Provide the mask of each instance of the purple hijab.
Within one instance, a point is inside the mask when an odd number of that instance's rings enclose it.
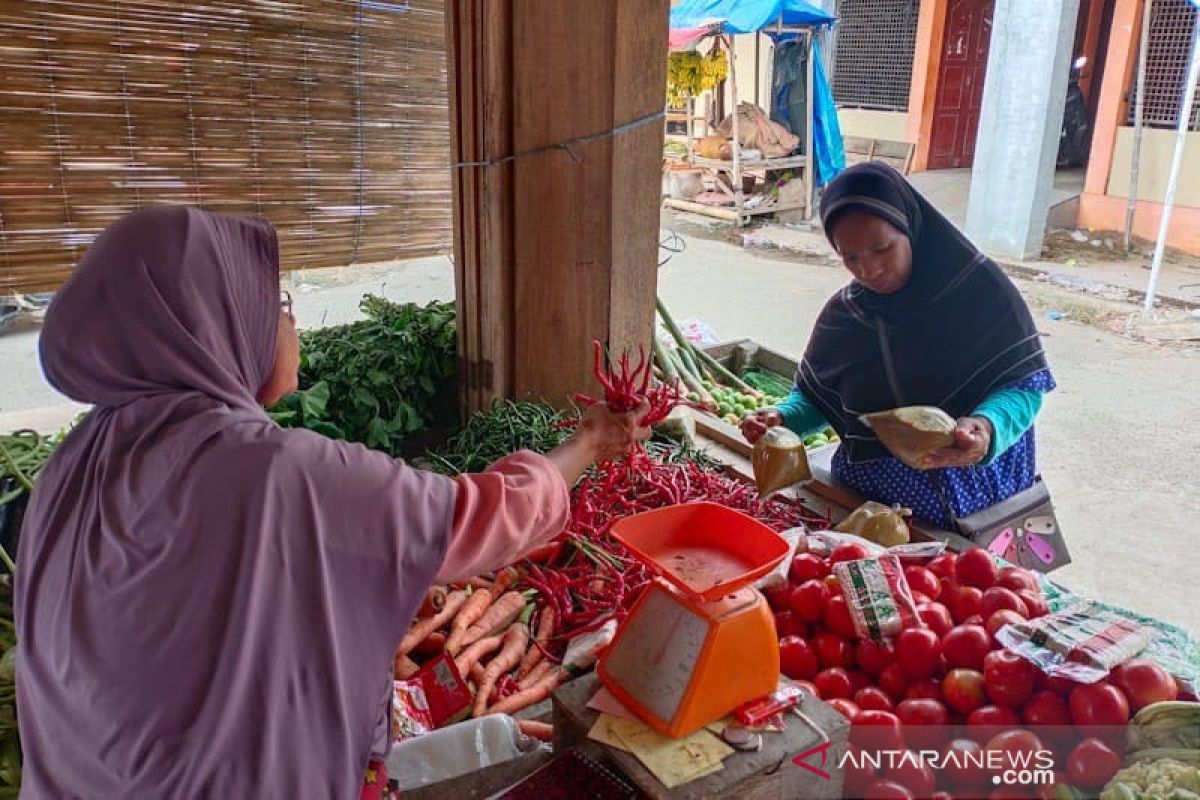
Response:
[[[16,582],[20,727],[25,760],[23,798],[222,797],[357,798],[368,759],[384,751],[392,654],[443,559],[450,536],[456,493],[452,480],[415,470],[378,452],[275,426],[254,399],[273,366],[279,308],[277,241],[267,223],[182,208],[157,208],[129,214],[98,237],[49,309],[40,342],[46,378],[62,393],[96,407],[65,441],[42,473],[25,519]]]

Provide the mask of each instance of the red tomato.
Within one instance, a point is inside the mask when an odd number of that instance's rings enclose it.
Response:
[[[895,647],[898,662],[910,678],[925,678],[933,675],[938,666],[938,658],[941,653],[941,644],[937,636],[932,630],[925,628],[910,628],[905,630],[897,637]]]
[[[880,687],[892,697],[903,697],[909,686],[909,679],[903,667],[898,663],[894,663],[887,666],[878,676],[877,682]]]
[[[959,624],[962,625],[984,627],[984,620],[981,614],[974,614],[961,620]]]
[[[851,745],[849,749],[849,758],[845,761],[843,793],[843,797],[862,797],[867,787],[877,777],[878,771],[873,761],[863,758],[861,749]]]
[[[836,634],[824,632],[814,636],[812,640],[812,646],[817,656],[819,664],[822,669],[837,667],[848,669],[854,665],[854,649],[850,643]]]
[[[1178,693],[1178,689],[1175,679],[1165,669],[1149,659],[1137,658],[1121,664],[1110,673],[1110,681],[1124,693],[1128,700],[1131,713],[1135,713],[1142,708],[1155,702],[1176,700]]]
[[[870,676],[860,670],[852,669],[848,669],[847,674],[850,679],[853,692],[856,693],[861,690],[872,686]]]
[[[877,687],[868,687],[857,690],[853,698],[856,705],[863,710],[894,711],[894,705],[888,694]]]
[[[946,589],[942,596],[942,600],[950,610],[954,620],[961,623],[967,618],[980,613],[982,606],[982,591],[975,587],[963,586],[953,586]]]
[[[930,699],[941,702],[941,683],[939,679],[935,678],[928,678],[911,683],[905,693],[905,699]]]
[[[905,787],[893,781],[887,780],[875,780],[868,785],[864,793],[864,800],[914,800],[914,795]]]
[[[936,786],[936,775],[930,766],[922,761],[913,753],[911,758],[897,757],[896,766],[885,771],[885,777],[889,780],[893,781],[908,789],[914,797],[925,798],[932,794]]]
[[[810,553],[802,553],[793,558],[789,568],[789,579],[795,584],[801,584],[812,579],[822,579],[829,574],[830,568],[827,562],[817,555]]]
[[[823,621],[827,629],[849,640],[858,638],[845,596],[839,593],[830,597],[824,609]]]
[[[812,648],[806,640],[797,636],[792,636],[780,639],[780,669],[783,674],[792,679],[811,679],[818,673],[818,659]]]
[[[777,635],[780,639],[792,636],[804,638],[808,638],[808,626],[803,622],[797,618],[795,614],[787,610],[781,610],[774,613],[774,617]]]
[[[852,722],[857,717],[861,710],[859,706],[850,700],[843,698],[833,698],[825,702],[836,711],[848,720]]]
[[[1030,571],[1018,567],[1007,567],[999,571],[995,584],[1016,592],[1027,590],[1040,593],[1038,582]]]
[[[1015,709],[1021,707],[1032,697],[1037,673],[1036,667],[1021,656],[1007,650],[996,650],[986,655],[983,671],[986,691],[992,702],[998,705]]]
[[[911,594],[914,606],[918,606],[932,602],[932,598],[921,592],[914,592],[911,592]]]
[[[953,576],[955,573],[955,569],[957,558],[957,554],[947,552],[934,558],[925,565],[927,569],[940,579]]]
[[[962,738],[953,740],[942,749],[942,757],[939,762],[942,771],[952,787],[967,796],[976,796],[971,790],[978,790],[991,785],[990,774],[985,768],[983,747],[972,739]]]
[[[1072,784],[1089,789],[1099,789],[1106,785],[1123,766],[1122,758],[1104,743],[1094,737],[1083,741],[1072,750],[1067,760],[1067,774]]]
[[[895,661],[895,650],[889,642],[880,642],[870,639],[864,639],[859,641],[856,647],[856,660],[859,668],[868,675],[877,676],[890,664]]]
[[[821,671],[814,677],[814,682],[823,699],[828,700],[838,698],[849,699],[853,693],[852,682],[844,669],[836,667]]]
[[[924,623],[940,637],[944,636],[954,625],[952,617],[946,606],[939,602],[924,603],[917,606],[918,615]]]
[[[864,559],[870,556],[868,549],[863,545],[856,543],[842,543],[835,547],[830,556],[830,562],[835,564],[841,562]]]
[[[950,793],[945,791],[939,791],[935,792],[929,796],[930,800],[955,800],[954,796]]]
[[[1020,725],[1020,719],[1016,712],[1011,709],[993,705],[985,705],[973,711],[968,715],[966,723],[968,736],[982,743],[988,742],[998,734],[1006,730]]]
[[[1066,735],[1074,735],[1070,729],[1071,719],[1066,701],[1059,695],[1051,691],[1043,690],[1035,693],[1022,709],[1022,720],[1025,725],[1040,729],[1057,729],[1058,736],[1053,738],[1060,738]]]
[[[946,634],[941,641],[941,649],[950,668],[962,667],[977,670],[982,670],[984,659],[991,648],[991,639],[986,629],[980,626],[970,625],[959,625]]]
[[[992,641],[994,647],[1001,647],[997,635],[1000,629],[1009,624],[1018,624],[1026,619],[1016,612],[1011,610],[1000,610],[993,613],[985,622],[985,627]]]
[[[1071,679],[1059,676],[1049,676],[1039,671],[1036,688],[1052,691],[1066,698],[1079,684]]]
[[[961,714],[967,715],[976,709],[984,705],[985,699],[984,679],[982,674],[975,670],[963,668],[957,668],[949,671],[943,680],[942,689],[944,701],[948,707]]]
[[[792,590],[789,602],[790,609],[800,620],[811,623],[821,620],[831,594],[829,587],[822,580],[812,579],[804,582]]]
[[[936,600],[940,594],[942,588],[937,575],[925,567],[911,565],[905,567],[903,571],[910,588],[914,593],[919,592],[927,596],[932,600]]]
[[[973,548],[959,556],[955,565],[955,577],[963,585],[977,588],[981,590],[989,588],[994,584],[998,576],[999,570],[990,554],[986,550],[979,548]]]
[[[850,735],[851,742],[869,751],[876,750],[896,750],[905,748],[900,719],[893,712],[870,710],[862,710],[855,718]]]
[[[1106,726],[1125,726],[1130,716],[1130,708],[1127,698],[1118,688],[1106,682],[1080,685],[1071,692],[1068,703],[1072,721],[1080,730]]]
[[[984,747],[985,752],[997,752],[1003,754],[1001,763],[1004,769],[1015,769],[1031,768],[1037,764],[1036,754],[1047,749],[1036,735],[1028,730],[1020,729],[1012,729],[998,734],[991,739]],[[1024,759],[1021,754],[1025,754]]]
[[[929,749],[939,746],[948,738],[952,731],[947,710],[940,701],[932,699],[906,699],[897,705],[895,713],[902,723],[905,739],[911,746],[921,749]]]
[[[1049,612],[1048,606],[1044,597],[1040,592],[1035,592],[1028,590],[1021,590],[1016,593],[1025,604],[1028,610],[1028,618],[1032,619],[1047,615]]]
[[[776,611],[789,609],[789,604],[790,598],[793,588],[789,583],[783,585],[764,589],[763,592],[771,609]]]
[[[994,586],[984,592],[981,599],[981,615],[986,619],[993,615],[996,611],[1007,609],[1018,613],[1025,617],[1028,617],[1028,608],[1022,599],[1013,591],[1004,587]]]

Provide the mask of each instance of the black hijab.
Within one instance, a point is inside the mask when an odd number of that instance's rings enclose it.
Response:
[[[956,418],[970,414],[988,394],[1048,368],[1035,324],[1016,287],[990,258],[982,253],[895,170],[875,161],[845,169],[826,189],[820,205],[823,225],[829,238],[838,217],[854,209],[881,218],[903,232],[911,242],[913,266],[910,282],[893,295],[876,294],[854,280],[830,299],[819,316],[797,375],[797,385],[842,438],[851,462],[861,462],[889,456],[888,451],[858,418],[861,414],[910,405],[937,405]],[[885,348],[890,354],[895,374],[889,378],[884,357]]]

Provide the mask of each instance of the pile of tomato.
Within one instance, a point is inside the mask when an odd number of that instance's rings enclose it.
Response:
[[[782,672],[818,696],[851,721],[851,749],[938,751],[942,768],[936,773],[923,760],[907,759],[894,769],[846,769],[845,797],[896,798],[1054,797],[1059,784],[1095,791],[1122,767],[1122,732],[1132,713],[1153,702],[1176,699],[1180,690],[1173,676],[1152,661],[1137,658],[1116,668],[1105,681],[1086,685],[1044,674],[1035,664],[1001,646],[996,634],[1006,625],[1048,614],[1047,604],[1032,573],[1018,567],[999,568],[984,550],[942,554],[926,562],[906,562],[904,572],[921,624],[907,628],[889,642],[857,637],[848,605],[833,571],[834,563],[870,557],[860,544],[841,543],[826,558],[807,552],[793,557],[787,585],[767,592],[779,634]],[[1032,769],[1040,768],[1032,753],[1054,753],[1055,785],[1032,788],[992,785],[992,774],[979,769],[953,769],[946,764],[977,764],[988,750],[1025,753]],[[945,758],[953,752],[976,757]]]

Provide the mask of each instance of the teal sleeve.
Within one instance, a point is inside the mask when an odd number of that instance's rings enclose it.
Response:
[[[787,428],[802,436],[818,429],[822,429],[827,426],[827,422],[813,404],[798,389],[794,388],[784,403],[777,407]]]
[[[1021,438],[1031,427],[1042,406],[1043,400],[1043,392],[1009,387],[992,392],[975,410],[973,415],[985,417],[992,423],[993,433],[988,454],[982,463],[986,465],[993,462]]]

